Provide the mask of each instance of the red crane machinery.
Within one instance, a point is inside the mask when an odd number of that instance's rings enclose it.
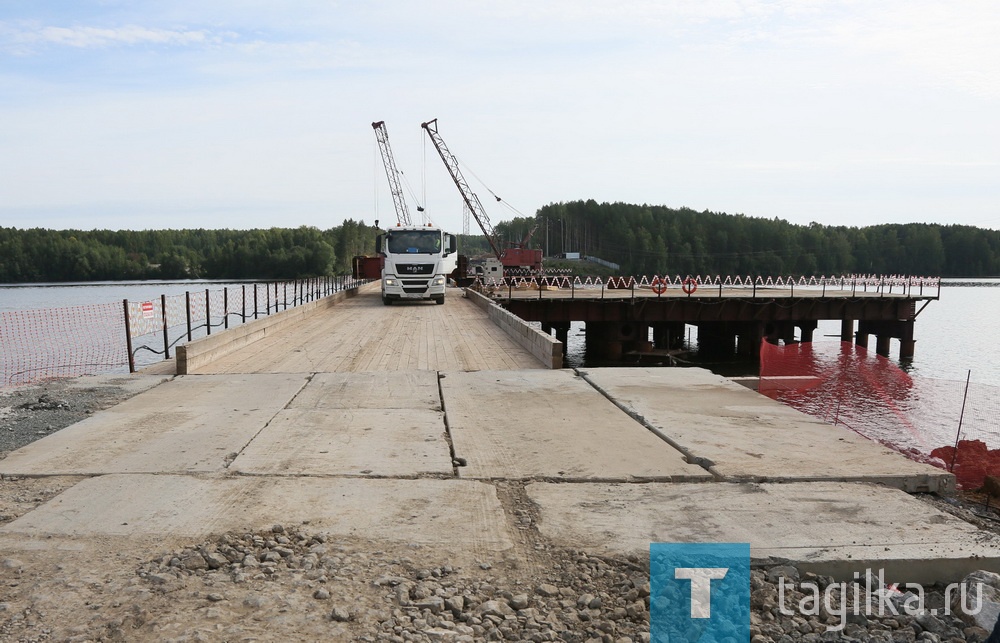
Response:
[[[473,192],[462,174],[457,159],[450,151],[438,131],[437,118],[422,124],[422,128],[426,131],[466,204],[485,236],[496,258],[500,263],[505,274],[515,273],[540,272],[542,265],[542,251],[524,248],[530,239],[530,233],[520,245],[516,244],[506,248],[502,247],[500,240],[491,223],[477,195]]]

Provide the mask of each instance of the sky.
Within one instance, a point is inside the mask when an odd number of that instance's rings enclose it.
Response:
[[[431,0],[284,0],[159,0],[153,3],[106,0],[2,0],[0,9],[0,227],[90,229],[333,227],[348,219],[396,223],[395,212],[371,123],[384,120],[413,216],[461,233],[463,201],[420,124],[433,119],[493,223],[534,213],[545,204],[586,199],[657,205],[832,225],[925,222],[1000,228],[1000,3],[995,0]]]

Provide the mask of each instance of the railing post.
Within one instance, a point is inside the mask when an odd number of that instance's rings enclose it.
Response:
[[[190,292],[186,290],[185,294],[186,310],[187,332],[187,337],[189,342],[192,341],[192,322],[191,309]]]
[[[228,298],[228,285],[224,289],[224,319],[223,321],[225,330],[229,328],[228,315],[228,307],[229,303]]]
[[[246,323],[246,284],[241,284],[242,295],[241,318],[241,323]]]
[[[127,355],[129,370],[130,374],[135,372],[135,366],[133,352],[131,330],[131,325],[129,315],[128,299],[123,299],[124,322],[125,326],[127,350]]]
[[[170,359],[169,350],[168,325],[166,307],[166,295],[161,293],[161,318],[163,331],[164,353],[164,359]]]
[[[254,282],[253,287],[253,298],[254,310],[253,315],[255,320],[258,319],[258,284]]]
[[[206,323],[207,335],[211,336],[211,325],[210,302],[210,293],[209,289],[205,289],[205,293]]]

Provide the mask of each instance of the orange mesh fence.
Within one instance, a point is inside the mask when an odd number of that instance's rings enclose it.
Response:
[[[778,346],[763,342],[761,348],[760,392],[829,423],[842,426],[903,453],[911,458],[953,471],[963,489],[981,488],[985,475],[1000,476],[1000,387],[971,383],[966,396],[966,382],[912,377],[890,360],[848,342],[803,343]]]
[[[17,386],[40,380],[105,372],[128,368],[128,355],[122,303],[108,303],[61,308],[0,312],[0,388]]]

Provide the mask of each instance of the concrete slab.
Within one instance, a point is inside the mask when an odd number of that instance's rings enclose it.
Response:
[[[45,542],[45,536],[95,537],[108,536],[181,536],[199,539],[230,530],[263,529],[276,523],[300,524],[308,520],[311,531],[324,532],[336,537],[361,537],[374,540],[421,545],[445,546],[456,552],[493,552],[511,549],[512,542],[500,503],[492,486],[474,481],[444,480],[399,480],[262,477],[209,478],[190,475],[109,475],[85,480],[22,517],[0,528],[0,536],[30,536],[33,542]]]
[[[183,376],[171,380],[9,454],[0,464],[0,474],[29,476],[73,474],[203,472],[224,470],[229,454],[237,453],[300,391],[307,381],[307,375],[263,375]]]
[[[483,371],[479,372],[448,372],[441,380],[442,394],[456,457],[466,458],[467,466],[459,468],[459,476],[466,478],[536,478],[575,480],[709,480],[712,476],[702,468],[685,462],[681,454],[623,413],[586,383],[569,371]]]
[[[324,409],[315,410],[291,409],[280,412],[230,465],[230,470],[251,474],[312,475],[363,475],[409,477],[427,474],[450,476],[454,474],[442,412],[419,409]]]
[[[527,495],[540,507],[539,530],[557,544],[613,554],[647,554],[650,542],[750,542],[752,557],[758,561],[791,561],[803,569],[848,580],[867,569],[885,569],[885,578],[901,582],[951,582],[976,569],[1000,570],[1000,539],[895,489],[856,483],[815,482],[776,484],[736,483],[689,484],[569,484],[533,483],[526,486]]]
[[[703,369],[687,368],[600,368],[581,371],[586,378],[628,412],[640,417],[691,456],[709,461],[713,470],[728,480],[781,481],[810,481],[827,480],[876,482],[908,491],[944,492],[954,489],[954,477],[941,469],[909,460],[900,454],[844,428],[829,425]]]
[[[417,409],[441,411],[437,371],[400,371],[345,373],[317,373],[293,402],[290,408],[315,409]]]

